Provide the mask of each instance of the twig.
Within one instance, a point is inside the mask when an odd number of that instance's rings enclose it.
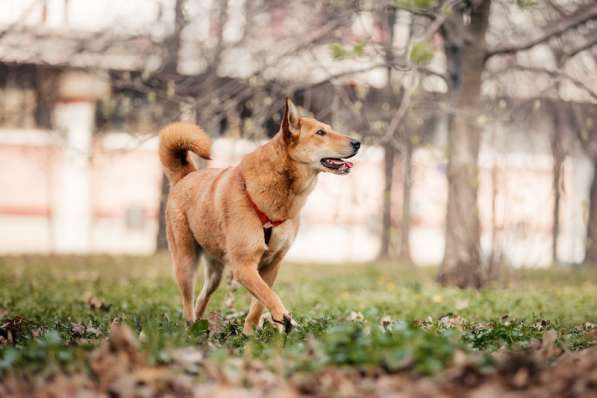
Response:
[[[528,41],[519,44],[502,46],[486,52],[484,59],[486,61],[490,58],[497,55],[502,55],[513,54],[520,51],[527,50],[537,45],[545,42],[555,37],[560,36],[568,31],[577,27],[589,21],[597,18],[597,4],[592,4],[585,7],[581,7],[578,9],[568,17],[553,25],[546,29],[542,35]]]

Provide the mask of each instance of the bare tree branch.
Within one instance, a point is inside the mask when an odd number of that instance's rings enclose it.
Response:
[[[553,83],[556,84],[560,80],[566,80],[568,81],[578,88],[582,90],[586,93],[592,98],[597,101],[597,92],[591,88],[587,86],[584,82],[560,70],[556,70],[552,69],[537,67],[532,67],[515,65],[500,70],[495,72],[490,75],[493,77],[514,70],[525,72],[535,73],[546,74],[551,77],[558,79]]]
[[[597,34],[590,39],[588,40],[583,44],[571,50],[566,52],[563,56],[561,61],[563,65],[564,64],[579,53],[589,49],[596,45],[597,45]]]
[[[437,77],[441,79],[447,84],[448,84],[448,78],[445,74],[431,70],[430,68],[422,66],[418,66],[416,67],[417,71],[418,71],[424,75],[432,76]]]
[[[33,11],[40,1],[41,0],[32,0],[30,4],[26,7],[19,17],[15,20],[15,22],[6,27],[4,30],[0,31],[0,39],[8,33],[24,22],[24,19],[29,16],[32,11]]]
[[[428,40],[432,38],[435,33],[439,30],[446,20],[451,14],[453,12],[452,8],[463,0],[447,0],[441,7],[442,12],[438,13],[436,17],[426,30],[422,36],[422,40]]]
[[[545,30],[542,35],[528,41],[519,44],[507,45],[490,50],[487,51],[484,58],[486,62],[490,58],[497,55],[502,55],[513,54],[517,52],[527,50],[537,45],[545,42],[555,37],[560,36],[570,30],[580,26],[593,19],[597,19],[597,2],[578,9],[568,17],[562,19]]]
[[[563,7],[552,0],[546,0],[546,3],[555,11],[562,17],[566,17],[567,15],[566,11],[565,10]]]

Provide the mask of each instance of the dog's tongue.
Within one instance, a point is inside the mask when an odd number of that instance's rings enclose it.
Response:
[[[340,166],[339,170],[344,170],[349,169],[353,167],[353,163],[352,162],[344,161],[343,160],[343,164]]]
[[[352,168],[354,163],[337,158],[327,158],[322,161],[325,165],[335,170],[340,171],[346,171]]]

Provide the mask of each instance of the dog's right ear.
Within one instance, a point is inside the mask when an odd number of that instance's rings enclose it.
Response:
[[[296,108],[291,99],[287,97],[285,104],[285,111],[282,120],[281,129],[283,133],[284,137],[287,142],[291,142],[295,140],[299,136],[300,132],[300,122],[299,115]]]

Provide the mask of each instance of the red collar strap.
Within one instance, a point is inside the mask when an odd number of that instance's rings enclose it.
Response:
[[[254,209],[262,224],[264,229],[267,229],[275,227],[281,224],[287,220],[280,220],[274,221],[269,218],[265,213],[258,208],[247,189],[246,184],[242,175],[241,174],[241,178],[243,182],[245,194],[249,201],[253,209]]]

